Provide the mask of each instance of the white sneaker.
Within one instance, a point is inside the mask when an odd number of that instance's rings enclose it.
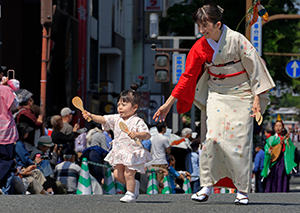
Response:
[[[211,193],[212,187],[213,186],[208,186],[210,187],[204,187],[198,192],[192,195],[191,198],[192,200],[200,202],[204,202],[207,201]]]
[[[135,180],[136,185],[135,188],[134,194],[136,199],[138,198],[139,194],[140,182],[137,180]]]
[[[124,196],[120,199],[120,201],[126,203],[135,202],[136,200],[135,196],[132,192],[128,191],[127,191]]]

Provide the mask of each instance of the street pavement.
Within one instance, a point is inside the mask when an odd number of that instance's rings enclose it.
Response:
[[[212,194],[207,202],[203,203],[195,202],[190,199],[191,194],[152,195],[141,194],[135,203],[130,204],[118,202],[122,195],[26,195],[22,195],[0,196],[0,213],[18,213],[37,212],[42,213],[55,212],[78,213],[101,212],[108,213],[112,212],[116,213],[121,212],[173,212],[187,213],[194,212],[250,212],[263,213],[268,212],[272,213],[279,212],[300,212],[300,176],[292,176],[290,184],[291,192],[289,193],[250,193],[249,198],[250,202],[248,206],[234,205],[235,194]]]

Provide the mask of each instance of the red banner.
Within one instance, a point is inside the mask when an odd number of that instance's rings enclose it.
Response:
[[[85,102],[86,98],[85,96],[86,92],[86,37],[87,17],[87,0],[77,0],[77,17],[79,21],[79,25],[78,30],[79,28],[78,37],[78,85],[77,92],[78,96],[82,98],[83,102]]]

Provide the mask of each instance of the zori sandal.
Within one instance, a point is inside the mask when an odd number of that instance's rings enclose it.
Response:
[[[198,192],[194,194],[191,196],[191,198],[192,200],[200,202],[204,202],[208,200],[209,196],[205,194],[198,194]]]
[[[243,197],[245,198],[236,198],[234,203],[237,205],[248,205],[249,201],[249,198],[247,197]]]

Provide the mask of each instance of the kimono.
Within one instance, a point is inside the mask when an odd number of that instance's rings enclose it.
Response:
[[[252,164],[252,143],[253,129],[252,106],[255,95],[259,95],[260,100],[261,112],[263,113],[269,101],[268,96],[266,92],[276,86],[275,85],[263,62],[255,49],[249,41],[241,34],[230,29],[224,25],[222,29],[223,31],[217,44],[213,44],[213,40],[207,40],[203,37],[198,40],[192,48],[187,58],[185,72],[172,92],[172,96],[178,99],[177,106],[178,113],[183,113],[189,110],[193,103],[202,110],[206,111],[207,119],[206,121],[207,129],[206,139],[203,145],[200,162],[200,181],[202,186],[211,186],[211,185],[236,188],[243,192],[250,192],[250,187]]]
[[[266,178],[265,192],[289,192],[289,181],[290,177],[288,177],[293,168],[298,165],[294,162],[295,151],[295,147],[290,138],[288,141],[285,138],[279,157],[273,162],[271,162],[271,155],[269,152],[270,145],[273,147],[280,143],[280,139],[284,137],[279,135],[276,134],[268,138],[264,147],[265,151],[264,167],[261,173],[261,176]]]

